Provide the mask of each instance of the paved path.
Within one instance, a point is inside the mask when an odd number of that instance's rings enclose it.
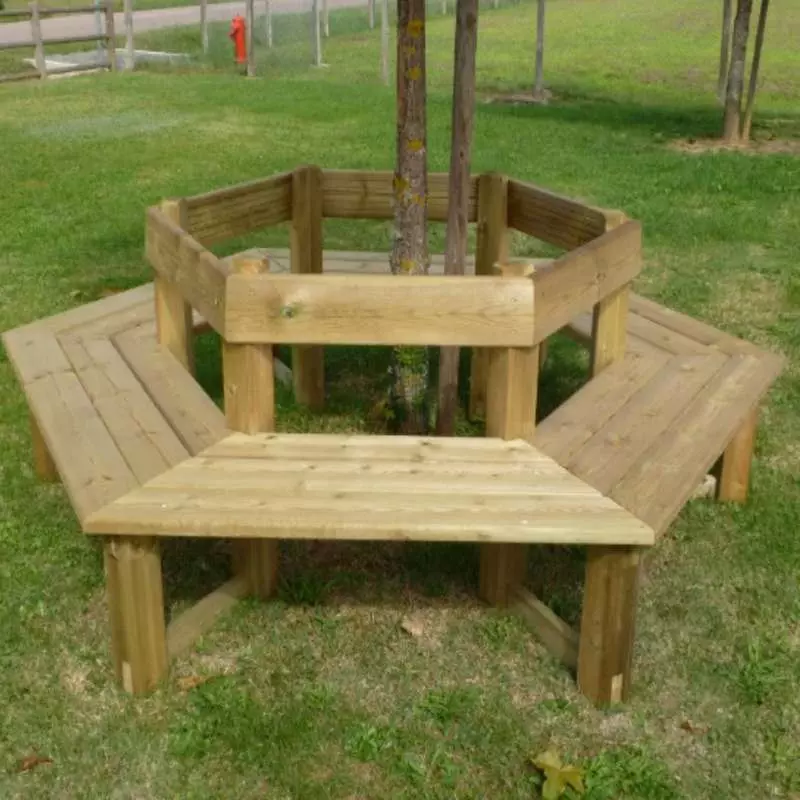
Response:
[[[159,28],[200,24],[200,6],[182,7],[136,11],[134,15],[134,29],[136,33]],[[43,38],[89,35],[95,32],[95,15],[89,14],[47,18],[42,21]],[[26,42],[32,40],[29,21],[0,24],[0,43],[11,43]],[[210,22],[229,21],[236,13],[245,14],[245,6],[243,0],[208,5],[208,18]],[[307,0],[273,0],[273,13],[293,13],[309,10],[310,4]],[[329,0],[330,8],[366,5],[366,0]],[[123,14],[117,13],[115,17],[115,26],[118,36],[124,32]],[[263,13],[263,3],[256,0],[256,14]]]

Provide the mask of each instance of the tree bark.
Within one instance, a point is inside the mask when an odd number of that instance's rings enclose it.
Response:
[[[731,143],[737,143],[740,139],[741,104],[744,82],[747,42],[749,34],[749,27],[752,10],[752,0],[738,0],[737,12],[734,25],[731,60],[727,87],[724,120],[724,141]]]
[[[732,0],[723,0],[723,14],[721,38],[720,57],[718,84],[717,92],[720,103],[724,105],[725,102],[730,58],[730,49],[732,32],[733,12]]]
[[[398,0],[397,57],[397,161],[394,179],[394,211],[395,229],[390,268],[394,274],[419,275],[428,273],[429,259],[427,236],[427,148],[426,123],[425,15],[425,0]],[[429,373],[427,352],[424,348],[396,347],[393,354],[392,377],[392,403],[396,428],[403,433],[425,433],[428,426],[428,383]]]
[[[769,0],[761,0],[752,66],[751,67],[748,91],[744,120],[742,124],[741,137],[743,142],[749,142],[751,132],[753,111],[762,52],[765,34],[766,23],[769,7]]]
[[[451,142],[448,212],[446,236],[445,275],[463,275],[467,248],[470,165],[475,99],[478,0],[457,0],[456,15]],[[454,436],[458,397],[458,385],[459,347],[443,347],[440,355],[437,435]]]
[[[535,77],[533,94],[534,100],[544,100],[543,64],[544,50],[545,5],[547,0],[538,0],[537,5],[537,31],[536,50]]]

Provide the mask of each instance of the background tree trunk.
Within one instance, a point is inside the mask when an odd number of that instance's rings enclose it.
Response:
[[[427,158],[426,113],[425,26],[425,0],[398,0],[397,56],[397,163],[394,180],[395,206],[395,229],[390,268],[394,274],[427,274],[429,265],[427,234]],[[396,426],[401,433],[423,433],[427,431],[429,403],[428,393],[429,371],[427,351],[423,348],[397,347],[393,354],[393,408]]]
[[[742,141],[746,142],[750,141],[754,103],[760,66],[761,56],[765,35],[766,23],[769,7],[769,0],[761,0],[761,3],[752,64],[750,74],[747,100],[744,119],[742,124],[741,137]]]
[[[456,11],[454,70],[448,215],[446,238],[445,275],[463,275],[467,248],[470,165],[475,99],[478,0],[457,0]],[[442,436],[454,435],[458,398],[459,347],[448,347],[441,350],[439,368],[439,395],[436,433]]]
[[[730,48],[732,32],[733,12],[732,0],[723,0],[723,13],[721,37],[720,58],[718,84],[717,93],[720,103],[724,105],[725,102],[730,58]]]
[[[752,0],[738,0],[737,12],[734,26],[731,59],[726,96],[723,137],[726,142],[735,143],[740,140],[740,134],[741,104],[744,82],[747,42],[749,34],[749,27],[752,10]]]
[[[389,84],[389,0],[381,0],[381,70],[383,82],[387,85]]]
[[[538,0],[537,7],[537,31],[536,50],[535,77],[533,95],[534,99],[539,101],[544,100],[543,66],[544,46],[545,8],[546,0]]]

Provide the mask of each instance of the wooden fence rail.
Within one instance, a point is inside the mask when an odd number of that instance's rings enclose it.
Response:
[[[109,2],[97,6],[59,7],[45,7],[36,2],[32,2],[27,9],[15,11],[0,11],[0,19],[17,18],[28,18],[31,26],[31,39],[21,42],[0,43],[0,51],[34,48],[35,69],[16,73],[0,74],[0,83],[11,82],[30,79],[46,79],[51,76],[67,73],[73,73],[104,68],[116,71],[116,54],[113,4]],[[43,38],[41,23],[42,18],[68,14],[93,13],[103,11],[105,19],[105,32],[96,34],[69,37]],[[48,69],[44,49],[45,45],[61,45],[83,43],[103,40],[106,45],[107,61],[73,65],[58,69]]]

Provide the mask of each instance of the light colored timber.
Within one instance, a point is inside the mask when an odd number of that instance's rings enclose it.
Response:
[[[530,184],[512,180],[508,180],[508,226],[549,243],[569,250],[577,248],[590,242],[606,232],[607,223],[604,214],[596,209],[565,197],[552,193]]]
[[[619,289],[632,281],[641,270],[641,225],[635,222],[627,222],[618,228],[554,261],[550,265],[537,268],[534,275],[534,282],[536,289],[536,326],[535,343],[542,341],[569,323],[577,315],[593,307]]]
[[[317,344],[366,344],[531,346],[534,335],[533,285],[530,280],[489,277],[374,275],[353,276],[321,275],[312,277],[279,275],[248,277],[235,275],[228,281],[225,337],[228,341]]]
[[[41,480],[48,481],[56,481],[58,477],[57,467],[51,456],[38,424],[32,413],[29,414],[33,456],[34,468],[36,476]]]
[[[323,199],[322,214],[326,218],[392,219],[395,193],[393,172],[370,172],[347,170],[322,170]],[[428,176],[428,218],[432,221],[446,222],[448,213],[448,175],[444,173],[433,173]],[[477,178],[473,177],[470,182],[468,209],[468,222],[474,222],[477,218]]]
[[[742,424],[724,451],[722,456],[719,479],[717,485],[717,499],[721,501],[744,503],[747,497],[750,479],[750,472],[758,418],[758,409],[753,409],[745,418]]]
[[[157,208],[150,208],[147,213],[146,232],[146,257],[161,278],[176,287],[184,301],[198,311],[209,324],[219,333],[224,332],[225,286],[227,270],[222,262],[208,251]],[[191,318],[188,314],[189,320],[187,325],[191,325]]]
[[[478,199],[477,222],[477,238],[475,262],[475,275],[493,275],[495,264],[507,262],[508,256],[508,233],[506,225],[507,213],[507,179],[500,174],[490,173],[479,176],[477,183]],[[486,399],[489,359],[489,353],[486,349],[474,348],[472,355],[470,386],[469,413],[471,418],[484,418],[486,411]]]
[[[275,426],[274,366],[272,344],[237,344],[223,340],[224,399],[226,422],[231,429],[248,434],[271,432]],[[274,593],[277,587],[278,542],[254,538],[233,542],[233,568],[245,584],[249,593],[266,599]],[[266,259],[240,258],[232,262],[232,274],[243,276],[264,274],[269,271],[269,263]]]
[[[595,376],[608,366],[624,357],[627,343],[627,321],[629,310],[630,285],[626,284],[613,291],[596,305],[593,312],[591,361],[590,362],[590,374]]]
[[[641,563],[639,548],[614,547],[595,547],[588,548],[578,659],[578,685],[582,693],[596,705],[602,706],[628,701],[630,691],[636,616]]]
[[[292,196],[292,173],[288,172],[264,179],[253,181],[195,196],[186,198],[188,231],[201,243],[206,246],[264,228],[291,220]]]
[[[578,647],[579,637],[577,632],[561,619],[547,606],[527,590],[520,586],[516,586],[511,590],[510,609],[520,616],[549,652],[571,670],[576,670],[578,661]]]
[[[174,658],[188,651],[205,632],[209,630],[218,618],[233,607],[238,601],[247,595],[248,587],[246,582],[241,576],[236,576],[203,598],[193,606],[182,613],[169,623],[166,632],[167,648],[170,658]]]
[[[528,346],[492,349],[489,354],[486,405],[486,435],[507,440],[532,437],[535,428],[539,362],[539,348],[529,338]],[[480,596],[492,605],[505,606],[509,603],[511,590],[524,582],[527,565],[526,548],[520,543],[487,543],[482,545],[480,559]],[[532,285],[531,275],[534,267],[525,264],[495,265],[493,272],[500,275],[500,280],[507,283],[513,280],[522,280]]]
[[[296,275],[322,275],[322,226],[323,212],[322,171],[316,166],[307,166],[295,170],[292,177],[292,213],[290,235],[290,252],[291,272]],[[320,347],[296,346],[292,348],[292,369],[296,402],[320,412],[324,406],[324,350]],[[293,340],[292,344],[301,345],[301,340]]]
[[[151,690],[167,675],[168,669],[161,563],[158,541],[145,538],[133,539],[120,537],[105,544],[109,611],[112,622],[112,647],[123,687],[127,692],[142,693]]]
[[[371,437],[319,436],[313,443],[319,456],[315,459],[301,449],[293,458],[293,444],[303,442],[303,435],[244,436],[234,435],[210,451],[221,449],[253,464],[251,444],[255,441],[267,451],[268,468],[243,470],[240,462],[228,471],[224,462],[232,456],[212,457],[209,453],[182,463],[94,516],[86,529],[96,533],[175,535],[191,531],[193,535],[262,538],[402,539],[439,541],[558,542],[581,543],[612,540],[647,544],[653,533],[613,504],[524,443],[485,439],[484,457],[497,465],[483,490],[475,475],[465,475],[462,488],[458,474],[435,471],[421,479],[411,473],[398,482],[398,491],[391,491],[392,477],[359,479],[322,475],[334,462],[351,461],[341,450],[355,450],[362,465],[370,465]],[[412,437],[407,448],[396,447],[393,461],[415,465],[432,446]],[[462,447],[458,439],[435,439],[441,460],[463,463],[470,448]],[[504,477],[504,454],[522,449],[532,467],[527,488],[520,480],[520,462],[513,463],[508,482]],[[307,472],[287,481],[292,462],[299,458]],[[198,472],[210,468],[215,479],[198,481]],[[275,470],[276,459],[288,469]],[[403,482],[408,481],[407,492],[400,493]],[[482,449],[473,443],[471,450],[476,453]]]

